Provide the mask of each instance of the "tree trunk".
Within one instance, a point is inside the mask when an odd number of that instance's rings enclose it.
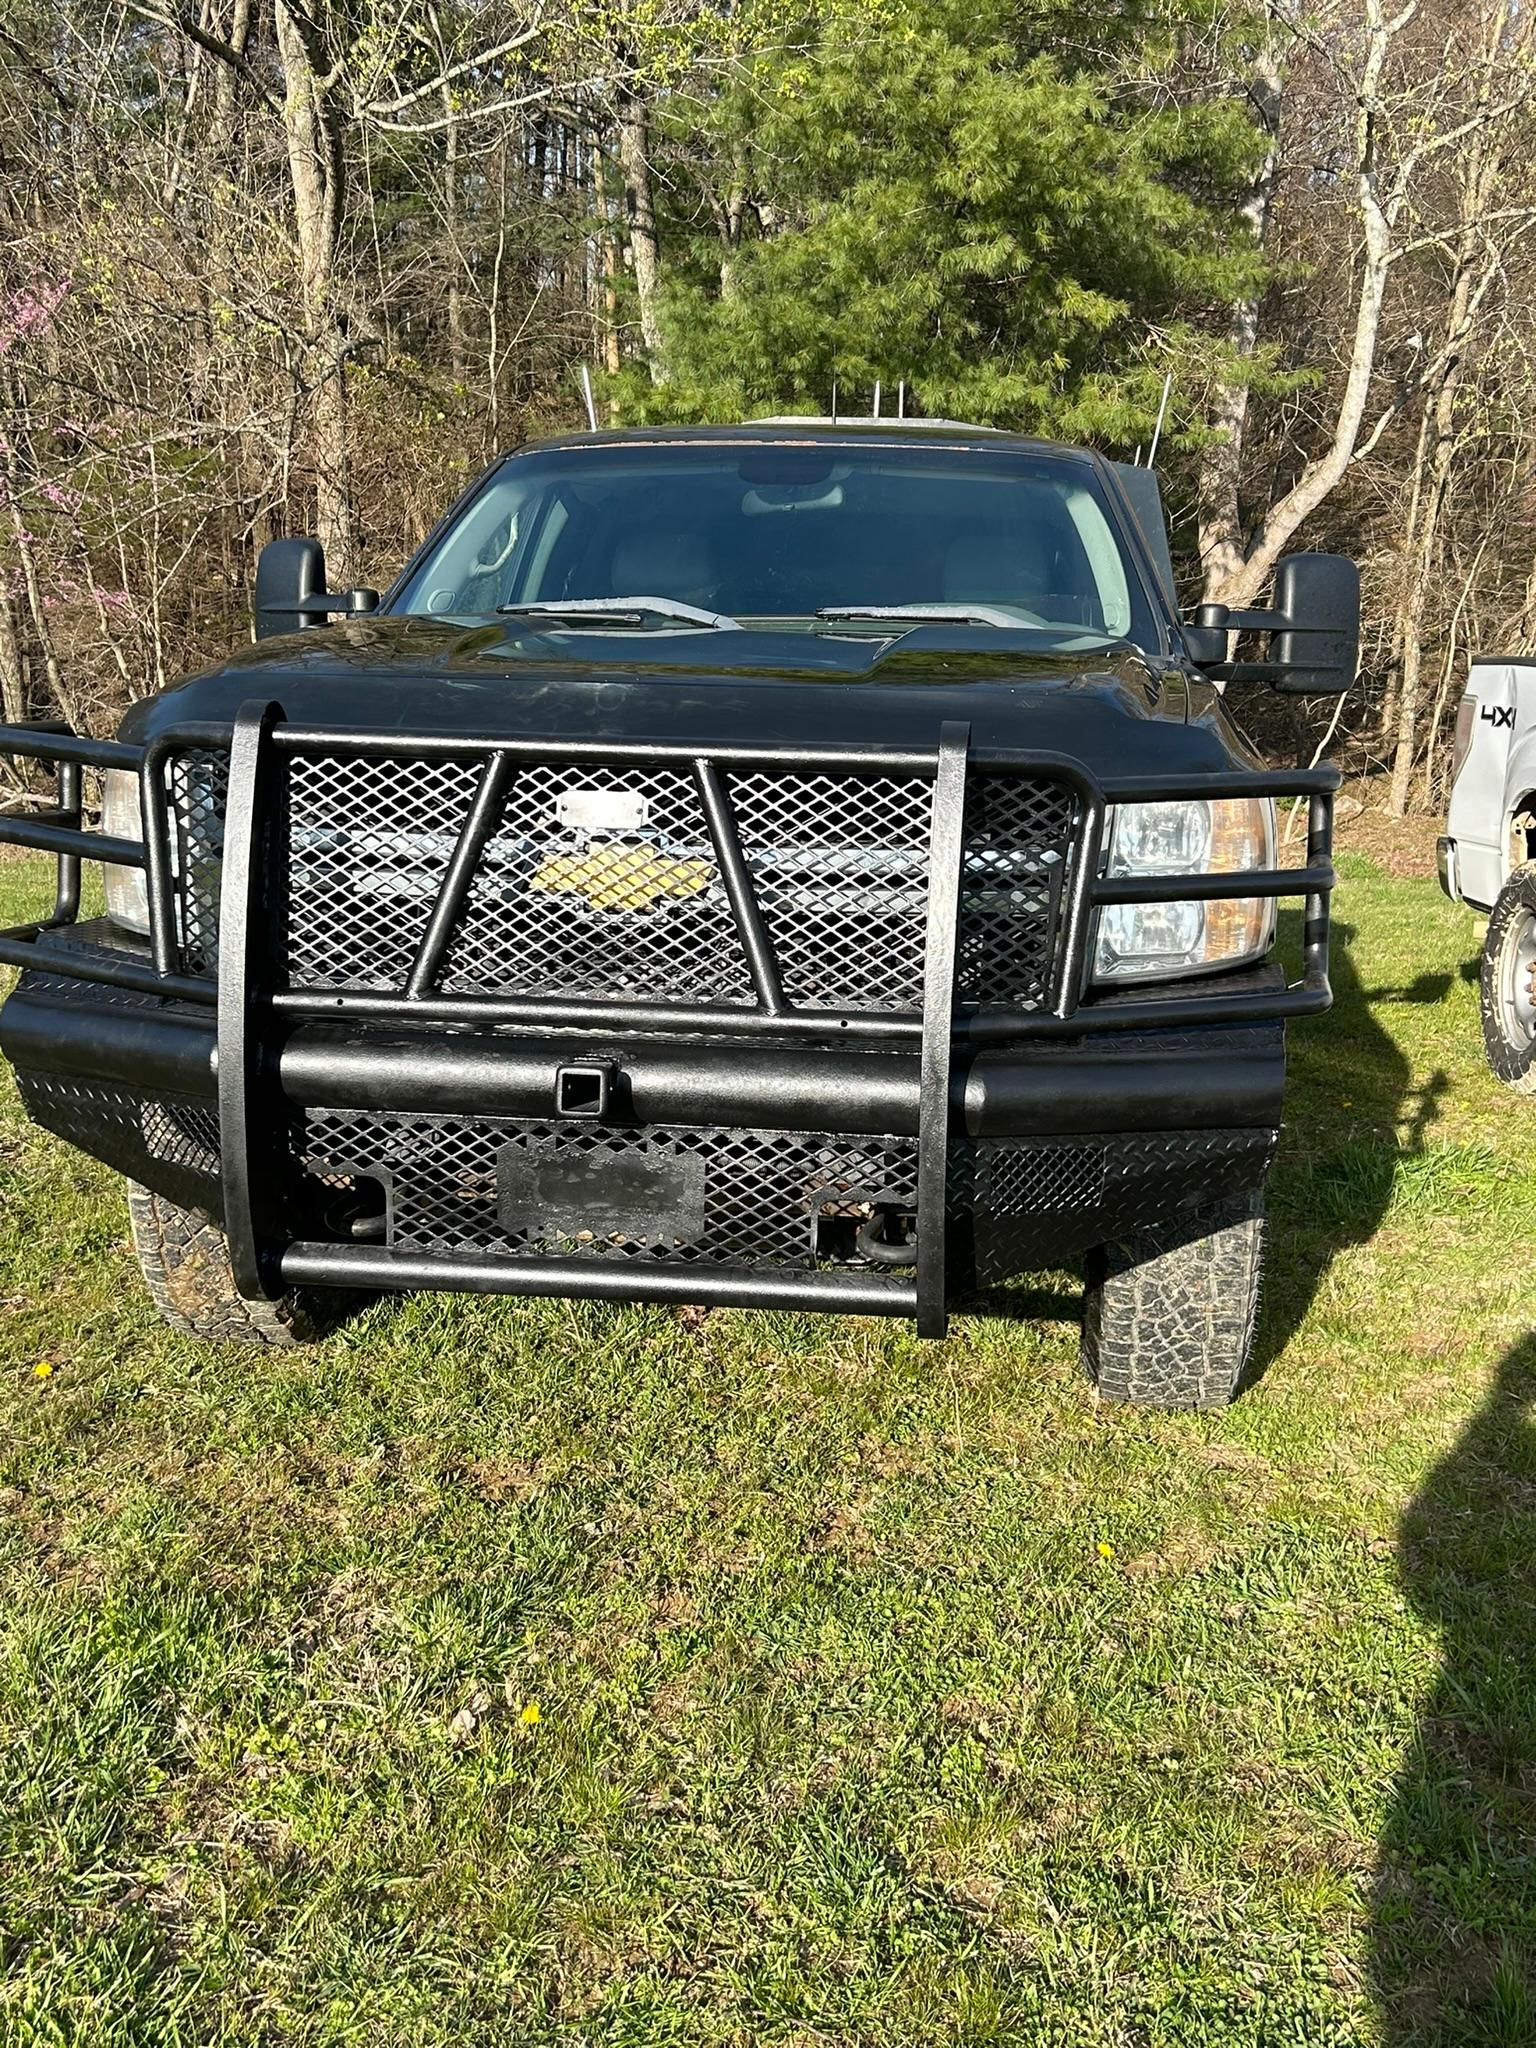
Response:
[[[1397,819],[1406,815],[1418,746],[1425,615],[1437,561],[1440,527],[1458,447],[1456,417],[1466,350],[1482,292],[1495,273],[1486,257],[1482,281],[1475,280],[1475,262],[1481,243],[1481,219],[1501,176],[1502,154],[1490,147],[1485,130],[1476,131],[1467,150],[1460,185],[1460,220],[1440,363],[1427,409],[1432,419],[1427,469],[1416,533],[1408,537],[1415,548],[1396,631],[1401,650],[1396,736],[1389,810]]]
[[[211,138],[213,153],[219,162],[227,167],[230,163],[237,116],[238,76],[232,65],[222,62],[216,69],[214,88],[214,107]],[[244,59],[250,35],[253,0],[234,0],[230,26],[225,33],[228,46],[236,58]]]
[[[659,248],[655,219],[647,111],[642,96],[627,89],[620,99],[618,118],[619,163],[623,179],[627,231],[643,341],[653,384],[664,382],[663,349],[656,304],[659,269]]]
[[[594,196],[599,223],[600,313],[600,353],[604,368],[610,376],[617,376],[621,367],[617,290],[618,250],[610,206],[605,139],[601,131],[594,131],[592,142]]]
[[[1382,84],[1393,37],[1412,17],[1411,12],[1387,20],[1378,0],[1366,0],[1364,53],[1356,94],[1353,179],[1362,233],[1354,329],[1350,342],[1345,380],[1328,447],[1307,464],[1297,482],[1266,513],[1241,564],[1209,594],[1234,608],[1251,604],[1264,587],[1293,535],[1339,484],[1354,457],[1360,438],[1374,373],[1387,280],[1392,261],[1395,220],[1407,194],[1402,179],[1384,192],[1381,147],[1387,128]]]
[[[355,521],[350,478],[346,368],[348,347],[344,320],[336,300],[335,271],[343,193],[343,158],[337,118],[322,87],[317,59],[306,38],[307,22],[292,11],[288,0],[274,0],[277,37],[285,84],[284,123],[307,327],[304,373],[310,396],[310,455],[315,484],[316,532],[326,552],[328,579],[332,588],[346,588],[356,577]]]
[[[1421,409],[1419,429],[1416,438],[1406,517],[1403,522],[1402,576],[1398,590],[1388,662],[1388,672],[1379,719],[1379,743],[1384,752],[1395,744],[1401,696],[1402,664],[1405,624],[1405,594],[1416,558],[1412,546],[1419,531],[1429,459],[1433,409],[1427,405]]]
[[[1521,613],[1520,626],[1521,648],[1536,644],[1536,559],[1533,559],[1525,584]]]
[[[1440,523],[1456,452],[1454,421],[1457,379],[1450,375],[1443,379],[1436,398],[1434,435],[1415,555],[1411,565],[1400,612],[1401,664],[1396,739],[1389,809],[1392,816],[1401,819],[1406,813],[1416,755],[1423,666],[1423,637],[1426,607],[1437,559]]]
[[[1199,548],[1206,596],[1211,597],[1239,573],[1244,557],[1240,493],[1244,436],[1249,410],[1250,386],[1244,378],[1217,387],[1209,420],[1218,437],[1202,452],[1197,490]],[[1283,80],[1274,47],[1266,44],[1256,64],[1249,94],[1270,137],[1269,147],[1240,215],[1257,245],[1262,250],[1275,192],[1279,165],[1279,135]],[[1229,337],[1235,354],[1245,363],[1251,361],[1258,345],[1260,305],[1257,295],[1241,301],[1235,310]]]
[[[458,134],[451,89],[445,83],[441,96],[445,122],[443,188],[444,222],[449,262],[446,307],[450,375],[457,385],[464,381],[466,360],[460,275],[463,261],[459,235],[458,170]]]
[[[29,424],[30,408],[24,391],[7,378],[0,387],[5,431],[0,431],[0,501],[6,505],[34,641],[52,699],[73,728],[81,731],[80,710],[64,678],[52,636],[37,561],[35,537],[30,530],[22,499],[22,477],[17,452]]]
[[[1339,484],[1349,466],[1358,443],[1371,386],[1391,252],[1391,231],[1367,174],[1359,179],[1365,232],[1356,315],[1345,384],[1330,445],[1323,455],[1308,464],[1297,484],[1265,514],[1246,558],[1216,589],[1213,596],[1234,608],[1251,604],[1263,589],[1293,535]]]
[[[27,718],[26,679],[14,605],[4,570],[0,570],[0,716],[6,724],[23,723]]]

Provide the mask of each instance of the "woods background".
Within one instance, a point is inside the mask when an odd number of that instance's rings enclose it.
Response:
[[[252,558],[276,534],[318,531],[334,582],[385,581],[489,456],[528,435],[582,422],[581,364],[615,424],[825,410],[869,411],[877,377],[910,408],[1090,441],[1127,458],[1150,442],[1166,378],[1171,395],[1159,453],[1187,595],[1250,601],[1289,546],[1337,547],[1360,559],[1368,591],[1365,679],[1341,715],[1265,700],[1263,736],[1274,752],[1387,771],[1394,810],[1442,800],[1448,726],[1469,652],[1528,645],[1536,631],[1536,174],[1529,138],[1536,69],[1532,11],[1509,0],[1280,0],[1266,10],[1187,0],[1125,0],[1101,9],[1010,0],[351,0],[5,0],[0,9],[0,689],[5,719],[54,716],[106,730],[123,704],[216,657],[247,632]]]

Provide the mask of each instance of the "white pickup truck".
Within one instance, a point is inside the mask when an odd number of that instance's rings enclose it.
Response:
[[[1520,1092],[1536,1094],[1536,658],[1488,657],[1474,660],[1457,721],[1453,784],[1446,833],[1438,842],[1440,880],[1448,895],[1490,915],[1481,969],[1482,1022],[1489,1060],[1496,1077]]]

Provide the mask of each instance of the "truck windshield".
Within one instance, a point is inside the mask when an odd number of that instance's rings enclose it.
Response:
[[[832,631],[891,629],[892,621],[852,621],[849,612],[882,607],[1039,631],[1058,643],[1126,639],[1154,649],[1160,642],[1148,599],[1091,470],[1084,464],[1018,448],[810,440],[606,444],[531,452],[509,458],[423,555],[390,608],[399,612],[483,619],[505,609],[648,597],[746,622],[817,623]]]

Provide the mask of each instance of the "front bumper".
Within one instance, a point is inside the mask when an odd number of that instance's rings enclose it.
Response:
[[[1254,874],[1107,881],[1099,871],[1105,804],[1182,794],[1145,776],[1102,788],[1077,764],[1040,756],[971,756],[964,728],[944,727],[936,752],[744,749],[688,764],[710,809],[710,830],[757,998],[750,1006],[446,995],[427,969],[412,989],[296,987],[273,950],[274,904],[282,904],[281,789],[285,761],[310,749],[384,756],[448,748],[486,760],[484,789],[524,742],[296,732],[261,705],[237,721],[226,819],[218,981],[191,971],[178,943],[163,777],[170,735],[143,755],[144,848],[106,850],[147,869],[154,940],[141,952],[75,923],[79,861],[94,845],[78,822],[78,766],[94,743],[68,740],[58,818],[25,843],[58,843],[62,905],[51,926],[0,936],[0,957],[27,970],[0,1016],[0,1041],[36,1120],[171,1199],[221,1219],[244,1293],[308,1284],[727,1302],[907,1315],[936,1336],[955,1291],[1037,1268],[1263,1181],[1281,1117],[1284,1018],[1326,1008],[1332,774],[1206,777],[1199,794],[1303,794],[1312,798],[1306,867]],[[809,1010],[787,995],[732,819],[722,766],[765,772],[791,760],[798,769],[926,774],[934,784],[921,1013],[873,1015]],[[1083,832],[1061,908],[1061,941],[1046,1000],[1027,1012],[962,1005],[956,990],[968,778],[1030,772],[1072,785]],[[1095,1000],[1086,983],[1095,905],[1162,896],[1305,895],[1305,977],[1293,988],[1272,968]],[[469,820],[427,924],[420,958],[443,960],[490,830]],[[879,1211],[916,1220],[912,1266],[882,1267],[856,1244],[857,1224]],[[670,765],[679,749],[568,748],[584,760]],[[572,1072],[598,1088],[593,1100],[567,1091]]]
[[[305,1020],[280,1027],[263,1047],[267,1133],[264,1178],[283,1224],[280,1280],[375,1287],[735,1300],[913,1314],[912,1276],[832,1259],[853,1249],[835,1214],[869,1205],[916,1209],[922,1056],[878,1045],[748,1048],[737,1044],[388,1028]],[[1261,1022],[963,1051],[951,1066],[947,1124],[946,1263],[952,1292],[1046,1267],[1171,1215],[1262,1184],[1274,1150],[1285,1084],[1283,1026]],[[225,1220],[216,1021],[206,1008],[32,971],[0,1010],[0,1042],[33,1120],[167,1198]],[[711,1181],[707,1230],[679,1247],[650,1246],[605,1263],[587,1246],[537,1261],[496,1202],[508,1149],[589,1145],[595,1139],[616,1156],[698,1154]],[[334,1226],[334,1190],[363,1183],[380,1191],[384,1231],[376,1244],[350,1241]],[[561,1114],[559,1075],[600,1062],[612,1078],[602,1125]],[[1277,975],[1245,976],[1253,994]]]

